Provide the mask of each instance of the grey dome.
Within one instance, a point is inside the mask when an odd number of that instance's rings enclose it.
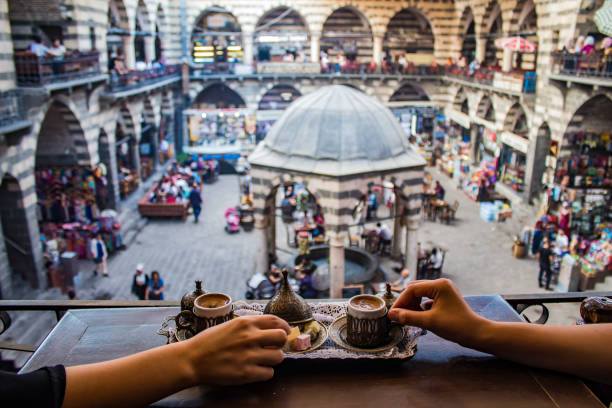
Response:
[[[249,158],[252,165],[285,169],[311,173],[335,176],[376,172],[425,165],[424,160],[410,148],[405,134],[390,110],[376,99],[347,86],[335,85],[325,87],[300,98],[290,105]]]

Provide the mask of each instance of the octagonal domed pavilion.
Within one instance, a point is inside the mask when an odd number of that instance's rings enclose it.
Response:
[[[425,161],[409,146],[406,135],[389,109],[376,99],[347,86],[335,85],[322,88],[293,102],[274,125],[266,137],[249,157],[253,182],[256,228],[259,233],[260,256],[257,267],[267,269],[267,251],[274,246],[274,199],[278,186],[288,181],[304,184],[322,206],[330,247],[331,297],[340,297],[344,281],[344,251],[355,202],[374,185],[380,185],[384,182],[393,183],[396,195],[393,253],[400,254],[401,225],[407,226],[405,251],[409,266],[416,275],[416,233],[421,206],[421,198]]]

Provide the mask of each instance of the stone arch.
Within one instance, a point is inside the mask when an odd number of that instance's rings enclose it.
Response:
[[[135,12],[133,28],[134,36],[133,40],[135,56],[135,61],[152,62],[148,59],[155,57],[152,55],[148,55],[147,43],[152,35],[154,35],[153,23],[146,5],[143,0],[139,0]]]
[[[464,87],[460,87],[454,97],[453,102],[453,107],[457,110],[469,115],[469,102],[467,93]]]
[[[202,105],[209,105],[206,107],[219,109],[224,108],[234,107],[241,108],[246,107],[245,99],[236,91],[232,89],[225,84],[220,82],[218,82],[210,85],[201,90],[194,99],[193,105],[202,107]]]
[[[609,131],[612,127],[612,118],[609,113],[612,112],[612,99],[610,95],[602,94],[598,94],[583,102],[573,113],[564,133],[566,137],[570,132],[583,131],[600,132]],[[563,144],[568,143],[568,138],[564,137]]]
[[[2,279],[3,282],[10,282],[15,275],[24,280],[28,281],[33,287],[38,287],[40,283],[36,274],[37,268],[35,260],[34,260],[32,243],[35,242],[30,236],[30,230],[28,222],[28,215],[26,211],[28,205],[24,199],[24,193],[19,181],[16,177],[9,173],[5,173],[0,184],[0,220],[2,231],[2,238],[8,261],[8,265],[11,271],[6,271],[8,276]],[[0,270],[0,275],[4,272]]]
[[[427,15],[418,9],[410,7],[401,9],[390,19],[386,29],[384,40],[384,44],[390,48],[391,53],[401,51],[411,53],[429,54],[433,55],[435,46],[435,38],[434,27]],[[421,40],[422,44],[418,44]]]
[[[191,28],[191,42],[193,46],[198,45],[203,46],[212,45],[213,38],[226,42],[229,44],[242,45],[242,26],[238,18],[227,6],[223,7],[217,6],[212,6],[203,10],[196,18]],[[221,32],[224,34],[206,35],[207,32]]]
[[[133,115],[125,104],[120,107],[115,130],[115,140],[117,167],[118,169],[125,168],[132,170],[139,170],[139,154],[138,149],[139,137]]]
[[[126,8],[123,0],[110,0],[107,13],[108,17],[108,27],[116,29],[121,30],[127,33],[131,32],[129,20]]]
[[[291,52],[297,55],[297,52],[303,50],[305,56],[310,54],[309,40],[309,30],[305,19],[298,11],[291,7],[280,5],[266,10],[258,19],[255,28],[254,37],[254,41],[257,46],[271,48],[276,52]],[[267,59],[265,54],[260,54],[258,60],[262,61]]]
[[[538,17],[534,0],[519,0],[512,12],[510,26],[510,30],[515,33],[538,45],[539,45],[539,35],[537,27]],[[518,68],[529,71],[535,71],[537,62],[537,51],[533,53],[519,53],[517,56],[518,60],[517,62]],[[555,43],[553,47],[558,46]]]
[[[503,129],[522,136],[527,138],[529,129],[527,114],[525,110],[520,103],[516,102],[510,108],[505,117],[503,125]]]
[[[295,100],[299,98],[301,94],[298,90],[291,85],[287,84],[278,84],[269,89],[260,99],[258,105],[258,110],[284,110]]]
[[[481,22],[480,35],[485,37],[484,61],[480,61],[487,65],[494,63],[495,60],[501,61],[503,58],[503,53],[495,47],[495,40],[503,35],[504,29],[504,23],[500,3],[496,0],[490,0],[485,9],[483,17]]]
[[[157,7],[156,13],[155,24],[154,28],[155,38],[155,59],[157,60],[163,56],[164,52],[167,48],[166,39],[166,31],[168,28],[166,19],[166,15],[161,3]]]
[[[349,59],[353,59],[359,62],[370,62],[372,55],[372,45],[373,37],[372,24],[366,14],[352,4],[335,8],[327,17],[322,25],[321,49],[326,50],[328,54],[333,55],[339,47],[343,47],[343,54]]]
[[[90,164],[91,159],[86,138],[81,123],[69,105],[57,98],[50,103],[41,123],[36,146],[36,167],[44,166],[65,165],[85,165]]]
[[[493,101],[488,95],[484,94],[481,98],[478,104],[477,109],[477,116],[481,118],[490,122],[495,123],[496,119],[494,106]]]
[[[391,96],[389,99],[389,102],[398,102],[421,101],[429,101],[430,99],[428,95],[423,88],[416,84],[411,82],[407,82],[402,84]]]
[[[463,11],[459,23],[459,33],[461,41],[460,54],[468,60],[476,53],[476,35],[479,34],[479,27],[476,23],[475,17],[471,7],[467,6]]]

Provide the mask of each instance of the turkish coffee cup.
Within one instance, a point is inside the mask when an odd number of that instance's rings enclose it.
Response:
[[[222,293],[208,293],[198,296],[194,301],[194,305],[192,310],[186,310],[182,311],[175,317],[175,321],[177,329],[184,329],[189,331],[194,335],[213,326],[227,322],[233,318],[233,304],[230,296]]]
[[[387,340],[389,331],[389,323],[387,317],[387,308],[383,299],[373,295],[357,295],[349,300],[347,310],[347,342],[355,347],[366,348],[371,348],[379,346]]]

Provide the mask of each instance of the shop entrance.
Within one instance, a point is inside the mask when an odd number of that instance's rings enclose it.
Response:
[[[25,281],[29,281],[31,285],[35,287],[39,285],[36,273],[36,268],[33,257],[32,248],[22,191],[19,184],[18,180],[8,173],[2,180],[0,187],[0,217],[2,228],[2,235],[9,267],[6,275],[0,273],[0,299],[2,287],[6,288],[10,284],[13,277],[17,276]]]

